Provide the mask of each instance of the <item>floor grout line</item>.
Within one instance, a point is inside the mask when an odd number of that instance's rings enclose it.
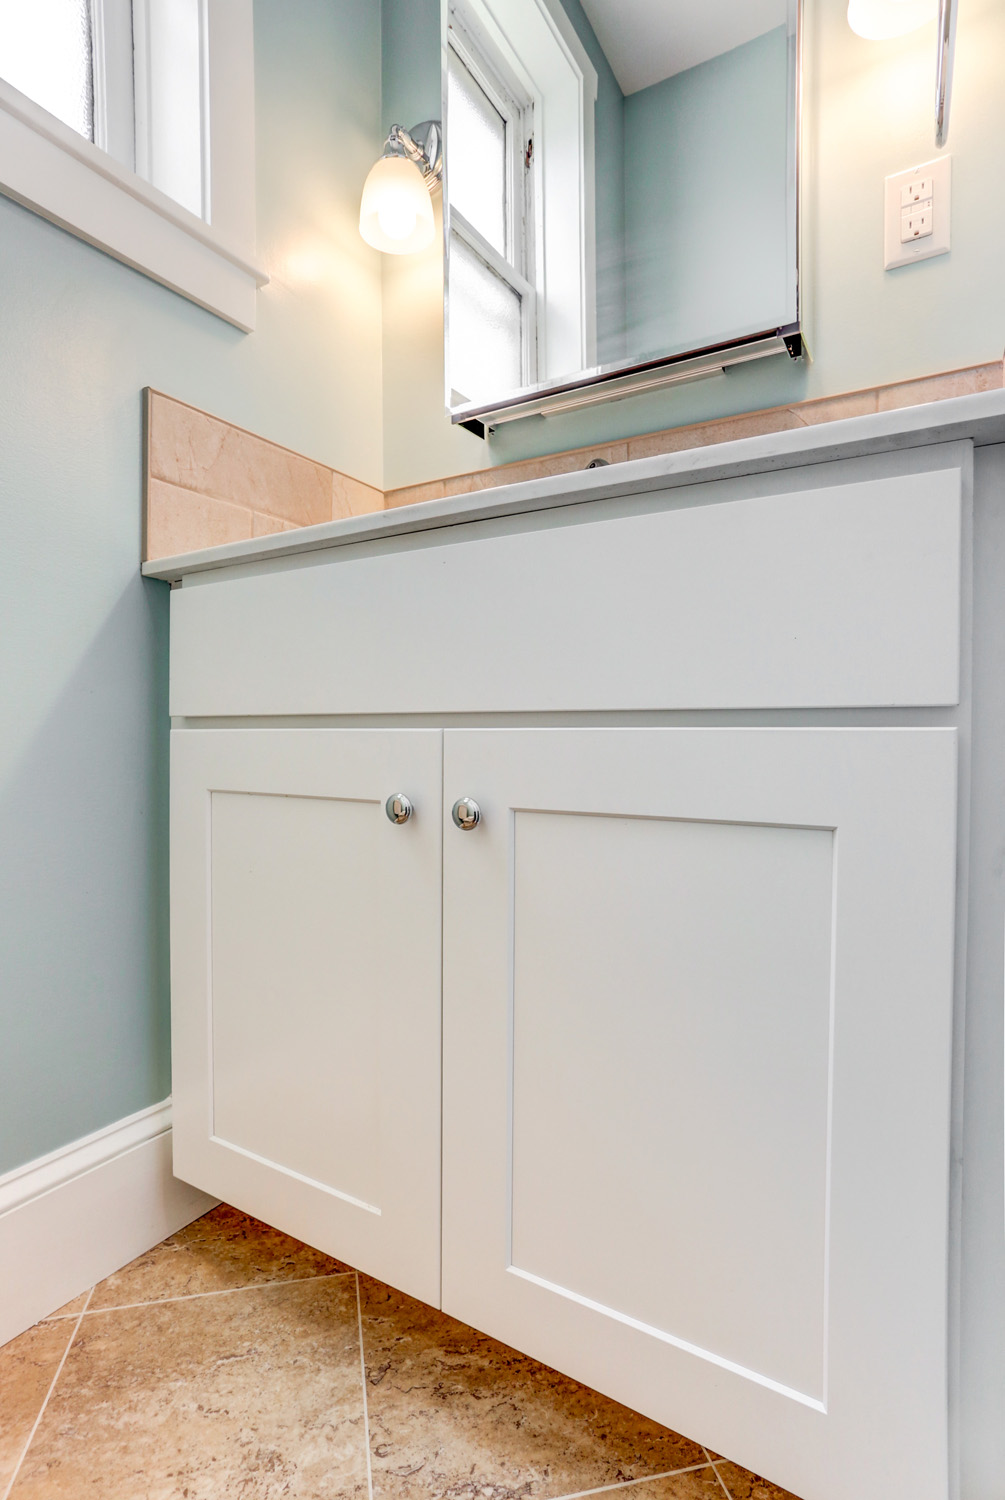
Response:
[[[355,1275],[355,1284],[357,1308],[357,1320],[361,1375],[364,1427],[368,1493],[369,1500],[373,1500],[373,1484],[367,1391],[366,1372],[359,1283],[358,1271]]]
[[[308,1284],[317,1281],[357,1275],[355,1271],[349,1270],[344,1272],[328,1273],[316,1277],[294,1278],[249,1284],[241,1287],[223,1288],[212,1291],[158,1298],[131,1303],[90,1309],[86,1305],[80,1316],[97,1316],[115,1311],[135,1309],[218,1296],[230,1295],[279,1287]],[[43,1322],[63,1321],[74,1315],[64,1315],[59,1318],[52,1318],[39,1320]]]
[[[555,1500],[580,1500],[584,1497],[621,1490],[683,1474],[696,1472],[711,1466],[714,1470],[712,1460],[702,1462],[651,1475],[642,1476],[636,1479],[600,1486],[591,1489],[574,1492],[555,1498]]]
[[[707,1449],[703,1449],[708,1457],[719,1484],[727,1500],[732,1500],[731,1494],[717,1466],[716,1461],[711,1459]]]
[[[23,1464],[54,1391],[80,1327],[89,1302],[94,1290],[93,1286],[88,1293],[86,1302],[80,1312],[41,1406],[1,1500],[8,1500]]]

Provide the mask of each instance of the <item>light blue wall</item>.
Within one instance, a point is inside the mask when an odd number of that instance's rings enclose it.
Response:
[[[162,1098],[169,1092],[166,905],[167,587],[141,581],[141,388],[151,385],[380,484],[380,258],[361,243],[356,226],[359,185],[379,150],[379,9],[373,0],[256,0],[259,251],[274,279],[259,297],[259,331],[247,336],[7,200],[0,198],[0,1081],[0,1173]]]
[[[787,247],[788,34],[784,26],[627,97],[624,108],[626,303],[626,354],[637,359],[782,325],[793,318],[788,291],[791,254]]]

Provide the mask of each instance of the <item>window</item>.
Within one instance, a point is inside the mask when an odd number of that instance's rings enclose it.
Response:
[[[449,0],[445,81],[445,152],[448,217],[448,403],[454,407],[478,404],[591,364],[595,357],[595,305],[592,226],[595,71],[561,5],[552,0],[507,0],[505,7],[482,0]]]
[[[93,29],[88,0],[36,0],[28,5],[18,0],[2,0],[0,7],[0,76],[83,136],[94,140],[93,59]]]
[[[251,0],[0,0],[0,190],[243,328],[253,327],[255,291],[267,279],[253,263],[253,66]]]
[[[447,149],[450,214],[450,288],[451,376],[457,400],[475,400],[486,389],[516,389],[536,380],[537,335],[532,251],[533,207],[533,102],[502,70],[501,59],[477,42],[455,13],[451,23],[447,84]]]

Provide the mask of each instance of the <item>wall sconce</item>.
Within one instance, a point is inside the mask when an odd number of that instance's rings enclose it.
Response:
[[[869,40],[882,40],[905,34],[918,28],[937,16],[936,96],[935,101],[935,142],[937,147],[945,146],[948,135],[949,112],[956,24],[956,0],[849,0],[847,14],[848,24],[855,33]]]
[[[391,127],[381,158],[371,169],[364,184],[361,202],[359,228],[364,240],[378,250],[393,254],[410,254],[426,248],[434,238],[434,217],[430,197],[442,178],[442,135],[439,121],[425,121],[408,131],[396,124]]]

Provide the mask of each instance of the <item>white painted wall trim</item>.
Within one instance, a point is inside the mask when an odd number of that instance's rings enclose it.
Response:
[[[172,1176],[171,1102],[167,1099],[0,1177],[0,1346],[215,1205],[216,1200]]]
[[[256,290],[270,279],[254,258],[254,69],[250,7],[245,0],[218,0],[208,19],[212,60],[208,82],[210,222],[200,218],[48,112],[0,78],[0,192],[247,332],[255,327]]]

